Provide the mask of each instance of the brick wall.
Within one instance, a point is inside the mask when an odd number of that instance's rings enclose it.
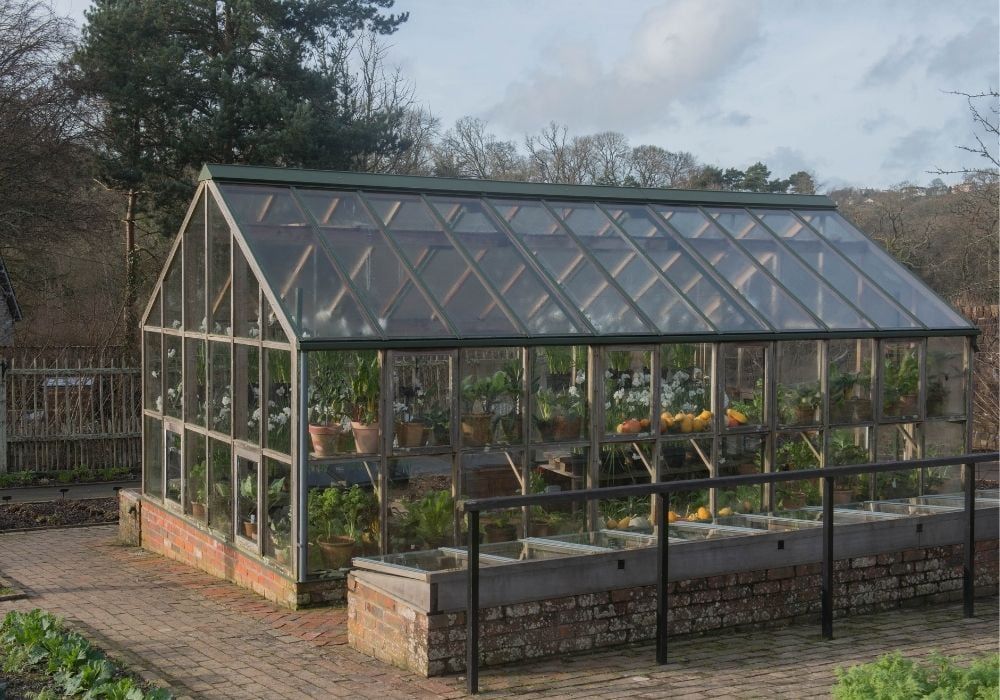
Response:
[[[480,645],[482,664],[491,665],[652,639],[655,632],[655,589],[651,585],[482,609]],[[798,621],[817,621],[821,608],[819,563],[669,582],[668,631],[673,635],[747,626],[760,627]],[[425,676],[464,671],[465,612],[429,614],[383,592],[352,573],[348,581],[348,641],[358,651]],[[856,615],[904,606],[959,600],[962,595],[963,545],[950,545],[845,559],[835,562],[835,616]],[[998,540],[977,542],[976,563],[977,594],[996,595],[998,582]]]
[[[298,583],[276,566],[220,539],[205,528],[192,523],[165,509],[156,503],[122,491],[120,510],[127,513],[129,500],[139,501],[141,547],[191,566],[254,591],[268,600],[290,608],[297,608],[320,604],[343,603],[345,595],[345,578],[340,578]],[[135,527],[124,518],[120,522],[120,538],[125,542]]]

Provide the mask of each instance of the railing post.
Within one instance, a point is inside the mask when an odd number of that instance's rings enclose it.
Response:
[[[656,659],[658,664],[662,665],[667,663],[667,637],[668,629],[667,625],[668,609],[667,581],[668,573],[668,524],[667,513],[669,506],[669,494],[658,493],[656,497],[657,559],[656,603]]]
[[[468,520],[468,551],[467,574],[466,649],[466,667],[467,693],[477,695],[479,688],[478,678],[479,652],[479,513],[476,509],[467,512]]]
[[[964,466],[965,523],[964,542],[963,591],[964,617],[969,618],[974,616],[975,574],[975,485],[976,467],[975,463],[969,463]]]
[[[822,637],[826,639],[833,639],[833,609],[834,605],[833,572],[834,567],[833,552],[833,533],[834,529],[833,514],[833,478],[824,476],[824,486],[822,494],[823,503],[822,530],[823,545],[822,550],[822,592],[821,599]]]

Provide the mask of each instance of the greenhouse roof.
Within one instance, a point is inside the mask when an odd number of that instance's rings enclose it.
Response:
[[[232,166],[205,165],[202,174],[269,295],[303,346],[489,344],[556,342],[616,342],[740,337],[922,335],[975,333],[975,327],[839,214],[830,198],[817,196],[557,185]]]

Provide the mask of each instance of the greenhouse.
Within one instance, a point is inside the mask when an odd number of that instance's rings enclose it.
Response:
[[[161,510],[174,548],[197,536],[199,553],[177,557],[225,563],[197,564],[262,591],[285,585],[298,596],[310,582],[342,581],[354,558],[374,566],[434,570],[464,542],[461,500],[969,453],[971,361],[976,328],[841,216],[828,197],[498,182],[208,165],[143,318],[144,436],[143,504]],[[528,540],[536,557],[559,557],[586,541],[600,550],[640,545],[653,534],[649,499],[618,499],[549,509],[534,507],[483,515],[483,565],[523,557]],[[671,538],[696,538],[705,523],[720,537],[753,528],[754,518],[807,520],[822,498],[818,480],[691,492],[671,502]],[[864,504],[938,498],[962,491],[957,466],[842,479],[834,501],[864,520]]]

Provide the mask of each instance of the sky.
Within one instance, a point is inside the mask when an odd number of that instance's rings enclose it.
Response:
[[[466,114],[484,119],[497,136],[519,142],[554,121],[576,135],[605,131],[622,131],[633,145],[648,143],[691,152],[701,161],[741,169],[762,159],[778,177],[803,169],[813,172],[824,189],[845,186],[890,186],[906,181],[923,185],[936,176],[927,171],[977,166],[976,159],[955,146],[973,143],[972,122],[965,99],[947,91],[975,93],[997,88],[1000,78],[1000,8],[995,0],[839,0],[835,2],[784,0],[397,0],[395,10],[410,12],[410,19],[388,38],[389,58],[414,85],[418,99],[447,127]],[[55,9],[81,23],[89,0],[52,0]]]

